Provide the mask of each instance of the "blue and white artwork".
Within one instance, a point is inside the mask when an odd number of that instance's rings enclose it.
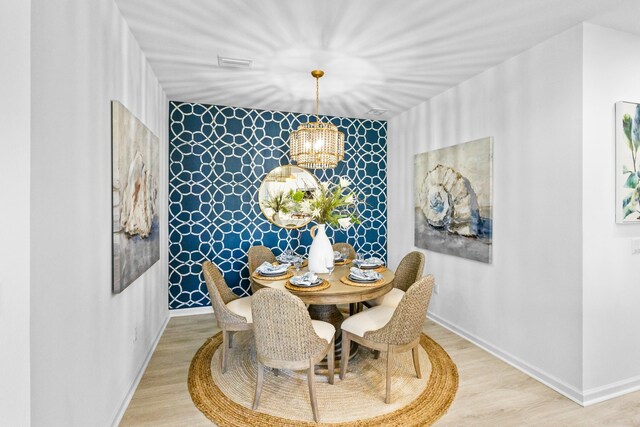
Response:
[[[254,245],[266,245],[277,255],[289,247],[305,257],[312,242],[309,230],[313,222],[302,228],[290,230],[275,226],[261,213],[257,192],[268,172],[281,165],[290,164],[288,137],[300,124],[316,120],[312,115],[181,102],[170,102],[169,111],[169,308],[174,309],[209,306],[210,300],[201,272],[201,263],[208,259],[220,268],[229,286],[238,295],[250,294],[247,250]],[[335,175],[346,175],[365,200],[360,213],[362,223],[345,230],[328,229],[327,233],[332,242],[350,242],[358,252],[387,259],[387,150],[386,139],[387,123],[383,121],[321,116],[321,120],[331,122],[345,133],[345,158],[336,169],[311,171],[324,183]]]
[[[640,223],[640,161],[639,157],[640,153],[640,104],[628,102],[619,102],[615,104],[616,162],[616,223],[625,224]]]
[[[416,155],[415,162],[415,245],[420,248],[488,263],[492,262],[492,156],[492,139],[490,137]]]

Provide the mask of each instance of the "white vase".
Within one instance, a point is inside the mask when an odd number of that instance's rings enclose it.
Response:
[[[328,261],[332,264],[334,259],[333,250],[331,243],[326,234],[325,224],[318,224],[311,228],[310,232],[313,239],[309,253],[308,267],[309,271],[317,273],[328,273],[327,262]]]

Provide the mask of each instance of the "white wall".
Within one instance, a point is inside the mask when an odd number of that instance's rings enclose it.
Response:
[[[32,182],[31,263],[32,295],[31,299],[32,425],[63,426],[105,426],[113,422],[157,336],[168,318],[167,300],[166,227],[167,187],[166,183],[168,103],[164,93],[113,0],[69,0],[62,2],[32,0],[32,145],[31,178]],[[121,294],[113,296],[111,289],[111,169],[110,100],[119,100],[160,137],[161,175],[160,199],[162,227],[160,261]]]
[[[578,401],[582,388],[582,178],[582,27],[578,26],[540,44],[389,121],[389,244],[391,265],[397,264],[402,256],[413,249],[413,155],[488,136],[494,137],[493,213],[494,217],[493,265],[427,251],[426,272],[435,274],[440,293],[432,297],[429,315]]]
[[[602,396],[640,386],[640,276],[638,268],[640,256],[631,254],[630,237],[640,237],[640,225],[618,225],[615,221],[615,185],[614,104],[618,101],[640,102],[640,37],[596,26],[585,24],[584,39],[584,110],[583,187],[584,333],[584,385],[587,400],[599,400]]]
[[[30,123],[30,31],[31,5],[29,1],[0,3],[0,56],[3,64],[0,68],[0,164],[0,199],[2,206],[0,210],[0,313],[0,425],[25,426],[29,424],[30,408],[29,297],[29,257]]]

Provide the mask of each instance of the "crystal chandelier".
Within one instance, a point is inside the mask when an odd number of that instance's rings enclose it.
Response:
[[[321,70],[314,70],[310,73],[316,80],[316,121],[305,123],[300,125],[297,130],[291,132],[289,140],[290,144],[290,154],[291,160],[295,161],[299,166],[310,169],[328,169],[335,168],[338,162],[344,158],[344,133],[340,131],[333,124],[320,122],[318,111],[319,99],[319,80],[325,73]]]

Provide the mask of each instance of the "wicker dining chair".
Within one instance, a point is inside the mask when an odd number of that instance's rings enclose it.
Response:
[[[356,257],[356,252],[354,248],[351,244],[342,242],[340,242],[332,245],[334,251],[336,251],[341,252],[342,248],[346,247],[348,250],[348,258],[352,259],[353,261]]]
[[[221,363],[221,370],[224,374],[227,369],[228,348],[231,348],[232,344],[233,333],[239,331],[243,331],[252,329],[251,296],[240,298],[232,292],[216,265],[209,261],[205,261],[202,265],[202,269],[206,284],[214,311],[214,314],[219,328],[222,329],[223,339]]]
[[[342,248],[347,248],[348,252],[348,257],[353,261],[356,257],[356,252],[354,248],[351,244],[344,242],[339,242],[332,245],[333,250],[336,251],[341,252]],[[350,315],[352,315],[359,311],[360,303],[350,303],[349,309]]]
[[[272,251],[268,247],[260,245],[249,247],[248,254],[248,260],[249,276],[253,292],[257,290],[254,286],[252,276],[253,272],[262,264],[265,262],[274,263],[277,261],[275,256]]]
[[[413,362],[417,377],[421,378],[418,353],[420,337],[434,284],[434,277],[430,275],[420,279],[411,286],[404,295],[397,307],[385,306],[378,306],[349,317],[342,324],[342,355],[340,365],[340,378],[344,380],[347,371],[351,341],[375,350],[387,352],[386,377],[386,394],[385,401],[388,405],[391,401],[391,367],[393,355],[412,350]]]
[[[330,385],[334,383],[334,340],[335,330],[334,326],[326,322],[311,319],[306,307],[299,298],[284,290],[266,288],[257,291],[253,296],[252,310],[258,370],[253,410],[257,409],[261,393],[264,375],[264,365],[274,369],[307,370],[308,384],[313,415],[316,422],[319,420],[315,387],[315,381],[314,366],[327,356],[328,360],[328,376]]]
[[[365,301],[364,305],[371,307],[382,305],[386,305],[396,307],[409,287],[419,279],[423,274],[425,261],[425,257],[423,253],[418,251],[412,251],[403,257],[395,273],[395,276],[393,281],[394,287],[391,291],[384,295],[373,300]]]

